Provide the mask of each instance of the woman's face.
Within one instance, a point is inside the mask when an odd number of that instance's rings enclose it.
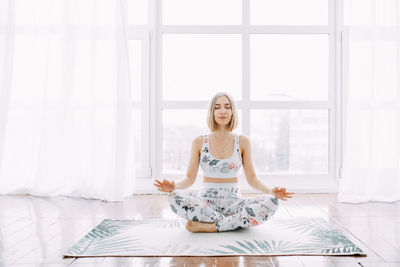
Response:
[[[232,111],[231,106],[229,99],[225,96],[220,96],[216,101],[215,103],[214,118],[217,124],[222,126],[226,126],[230,123],[232,115]]]

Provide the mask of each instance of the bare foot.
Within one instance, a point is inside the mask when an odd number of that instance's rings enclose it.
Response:
[[[196,221],[188,221],[186,225],[186,229],[191,232],[217,232],[216,227],[216,223],[211,223]]]

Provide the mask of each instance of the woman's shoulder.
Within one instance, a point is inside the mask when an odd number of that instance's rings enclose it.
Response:
[[[204,135],[200,135],[198,136],[197,136],[193,139],[192,143],[197,146],[201,146],[203,142],[203,139]]]
[[[201,141],[202,143],[204,136],[205,135],[200,135],[195,137],[194,137],[193,141],[197,141],[197,142]]]
[[[241,154],[248,150],[247,148],[248,148],[250,143],[249,138],[247,135],[239,134],[238,133],[239,139],[239,143]]]
[[[196,152],[200,155],[202,147],[203,140],[203,136],[201,135],[202,136],[197,136],[193,138],[192,143],[192,151],[198,151]]]
[[[250,139],[247,135],[241,134],[239,136],[239,142],[242,143],[249,143],[250,141]]]

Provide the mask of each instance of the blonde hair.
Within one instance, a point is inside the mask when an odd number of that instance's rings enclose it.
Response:
[[[214,117],[215,105],[216,102],[219,97],[223,96],[227,97],[229,101],[231,106],[232,114],[231,119],[228,125],[228,129],[230,132],[234,130],[237,126],[238,122],[238,118],[236,106],[234,99],[228,93],[224,92],[220,92],[215,95],[212,99],[209,104],[208,110],[207,121],[207,125],[211,131],[212,132],[216,130],[217,128],[217,124]]]

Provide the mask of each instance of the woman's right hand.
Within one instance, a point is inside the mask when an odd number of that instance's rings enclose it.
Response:
[[[162,182],[156,179],[154,184],[157,188],[157,190],[164,192],[172,192],[175,188],[175,182],[173,181],[171,182],[165,179]]]
[[[275,197],[285,201],[288,199],[286,198],[292,198],[294,194],[293,192],[286,192],[286,188],[275,187],[272,189],[272,193]]]

